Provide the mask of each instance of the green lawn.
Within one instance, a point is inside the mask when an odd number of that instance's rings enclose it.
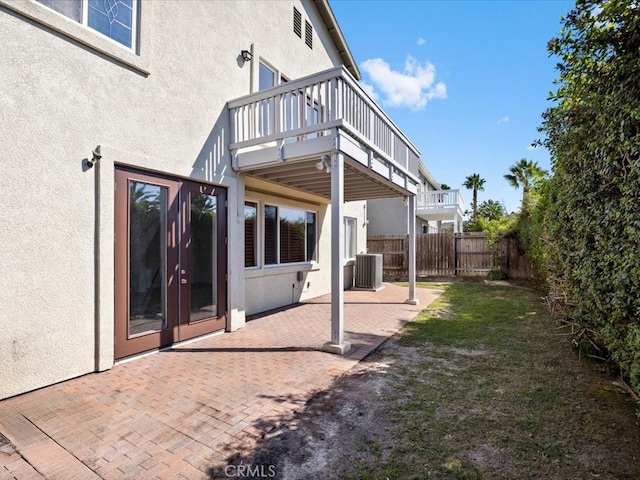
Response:
[[[497,286],[479,281],[465,281],[448,284],[418,284],[428,288],[444,288],[445,293],[394,339],[395,347],[382,349],[395,385],[383,396],[388,408],[384,420],[391,425],[390,438],[379,437],[367,439],[368,457],[354,460],[353,467],[344,478],[357,479],[433,478],[452,479],[640,479],[640,434],[633,403],[608,373],[598,371],[597,365],[579,359],[570,346],[568,337],[549,317],[543,303],[533,290],[515,286]]]

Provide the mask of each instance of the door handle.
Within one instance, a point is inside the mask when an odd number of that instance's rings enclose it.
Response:
[[[180,283],[184,285],[188,283],[188,280],[186,278],[182,278],[180,282]]]

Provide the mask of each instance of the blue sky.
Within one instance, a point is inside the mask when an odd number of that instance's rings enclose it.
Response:
[[[437,181],[462,190],[466,206],[470,208],[472,193],[461,186],[467,176],[476,173],[486,180],[485,191],[479,193],[479,202],[490,199],[504,203],[509,212],[519,210],[522,192],[511,188],[503,178],[513,164],[523,157],[534,160],[543,168],[550,169],[549,153],[543,148],[532,149],[530,143],[541,136],[537,130],[543,112],[550,104],[547,100],[549,92],[556,89],[552,81],[559,75],[555,68],[558,59],[547,56],[546,43],[561,30],[560,17],[567,14],[574,5],[574,1],[558,0],[395,0],[330,0],[330,4],[363,77],[362,81],[393,120],[421,152],[423,161]]]

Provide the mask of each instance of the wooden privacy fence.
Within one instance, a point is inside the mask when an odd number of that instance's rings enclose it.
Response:
[[[473,233],[459,233],[417,234],[416,239],[416,276],[484,276],[491,270],[502,270],[511,278],[529,278],[531,274],[530,265],[526,258],[519,253],[515,240],[501,236],[497,243],[491,247],[488,241],[486,232]],[[383,272],[385,277],[408,276],[408,235],[376,235],[368,238],[367,243],[368,253],[378,253],[383,255]]]

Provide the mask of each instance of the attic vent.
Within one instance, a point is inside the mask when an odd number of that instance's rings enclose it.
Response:
[[[312,26],[309,22],[305,20],[305,42],[308,47],[312,49],[313,47],[313,30]]]
[[[294,6],[293,11],[293,30],[296,35],[301,38],[302,38],[302,16],[300,12]]]

